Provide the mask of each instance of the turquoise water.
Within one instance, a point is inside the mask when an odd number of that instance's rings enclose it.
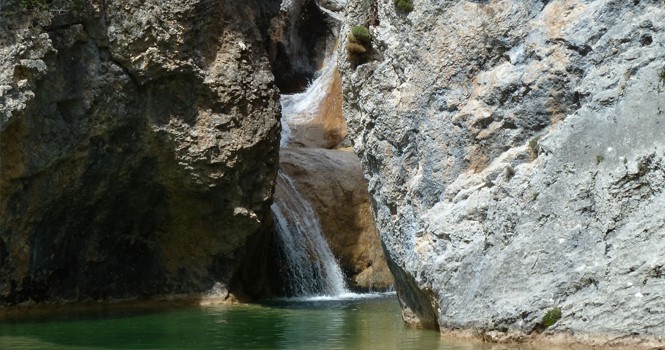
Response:
[[[404,329],[395,295],[379,296],[336,300],[319,299],[311,300],[277,300],[258,305],[233,305],[194,307],[155,311],[109,311],[81,314],[61,315],[0,323],[0,349],[42,349],[46,350],[61,349],[127,349],[331,349],[458,349],[473,350],[482,348],[472,345],[454,345],[441,342],[438,332]]]

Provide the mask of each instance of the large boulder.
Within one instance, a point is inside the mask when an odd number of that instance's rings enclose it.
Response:
[[[0,305],[31,301],[71,301],[145,297],[203,292],[213,287],[241,294],[259,292],[240,285],[246,279],[236,273],[249,252],[256,251],[255,245],[269,244],[271,225],[270,206],[277,166],[279,138],[279,100],[260,28],[268,26],[269,16],[280,8],[271,1],[62,1],[47,2],[47,8],[26,8],[31,2],[8,1],[0,4],[0,294]]]
[[[412,13],[396,8],[393,1],[349,2],[342,38],[354,24],[370,24],[373,49],[366,64],[354,65],[342,57],[339,62],[344,84],[344,108],[355,150],[360,156],[374,202],[378,223],[407,323],[448,331],[462,331],[492,340],[525,340],[538,334],[576,341],[623,344],[663,345],[665,314],[662,265],[665,246],[665,186],[663,122],[665,78],[665,25],[662,1],[502,0],[498,1],[415,1]]]
[[[349,286],[353,289],[364,290],[385,290],[393,286],[393,278],[387,266],[374,220],[374,216],[367,188],[367,183],[363,176],[357,156],[352,151],[332,150],[317,148],[285,148],[280,153],[280,170],[292,180],[297,190],[309,203],[319,219],[322,231],[347,278]]]

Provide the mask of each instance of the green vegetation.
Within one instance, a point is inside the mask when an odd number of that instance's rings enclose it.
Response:
[[[534,201],[538,198],[539,194],[538,192],[532,192],[531,196],[531,200]]]
[[[401,11],[410,12],[414,9],[413,1],[411,0],[395,0],[394,3],[397,8],[403,10]]]
[[[661,83],[665,84],[665,68],[663,68],[659,73],[658,75],[661,81]]]
[[[367,27],[359,25],[361,26],[354,26],[347,37],[346,49],[347,51],[347,59],[351,62],[356,65],[366,62],[368,57],[367,56],[371,49],[371,36]]]
[[[532,159],[536,159],[538,156],[540,145],[539,146],[540,137],[536,137],[528,141],[528,150],[530,154]]]
[[[372,39],[368,29],[367,27],[361,25],[359,26],[354,26],[352,29],[351,33],[357,42],[364,45],[370,44]]]
[[[557,307],[554,307],[554,308],[548,311],[544,316],[541,323],[545,328],[549,327],[553,325],[560,319],[561,319],[562,315],[561,309]]]

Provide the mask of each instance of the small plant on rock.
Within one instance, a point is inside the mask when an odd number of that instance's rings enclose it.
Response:
[[[370,44],[372,39],[368,29],[367,27],[361,25],[359,26],[354,26],[352,29],[351,33],[357,42],[364,45],[369,44]]]
[[[597,156],[596,154],[596,164],[598,165],[602,162],[603,162],[605,158],[604,157],[602,154],[598,154]]]
[[[367,60],[368,54],[371,48],[371,41],[372,39],[368,29],[364,26],[354,26],[348,36],[346,45],[347,55],[347,59],[351,62],[356,65],[363,63]]]
[[[554,307],[545,314],[543,318],[541,323],[545,328],[549,327],[553,325],[559,320],[561,319],[562,315],[561,309],[557,307]]]
[[[414,8],[413,1],[411,0],[395,0],[394,3],[396,7],[397,8],[403,11],[407,12],[411,12]]]
[[[540,137],[536,137],[528,141],[528,151],[532,159],[537,159],[540,148],[539,141],[540,141]]]

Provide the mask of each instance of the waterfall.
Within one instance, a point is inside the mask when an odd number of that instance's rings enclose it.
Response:
[[[295,187],[291,178],[280,172],[278,176],[272,209],[276,224],[277,234],[277,243],[282,264],[281,271],[285,280],[287,294],[292,296],[339,295],[347,292],[345,285],[344,276],[323,235],[317,216],[309,204],[300,194]]]
[[[291,132],[291,125],[304,124],[311,121],[317,117],[319,113],[321,105],[329,92],[329,88],[333,81],[335,72],[337,68],[337,52],[335,49],[325,61],[322,69],[317,72],[315,78],[304,92],[290,95],[282,95],[280,101],[282,109],[282,129],[280,147],[287,147],[292,135]]]
[[[277,243],[281,263],[280,270],[286,286],[286,293],[290,296],[311,296],[322,295],[335,296],[347,293],[344,276],[322,232],[318,217],[308,202],[298,191],[291,178],[281,171],[278,174],[272,210],[276,225]],[[291,138],[291,126],[310,121],[317,116],[320,106],[328,93],[336,65],[337,52],[332,52],[324,64],[323,68],[317,73],[316,78],[304,92],[291,95],[281,95],[282,111],[282,123],[281,148],[287,147]]]

